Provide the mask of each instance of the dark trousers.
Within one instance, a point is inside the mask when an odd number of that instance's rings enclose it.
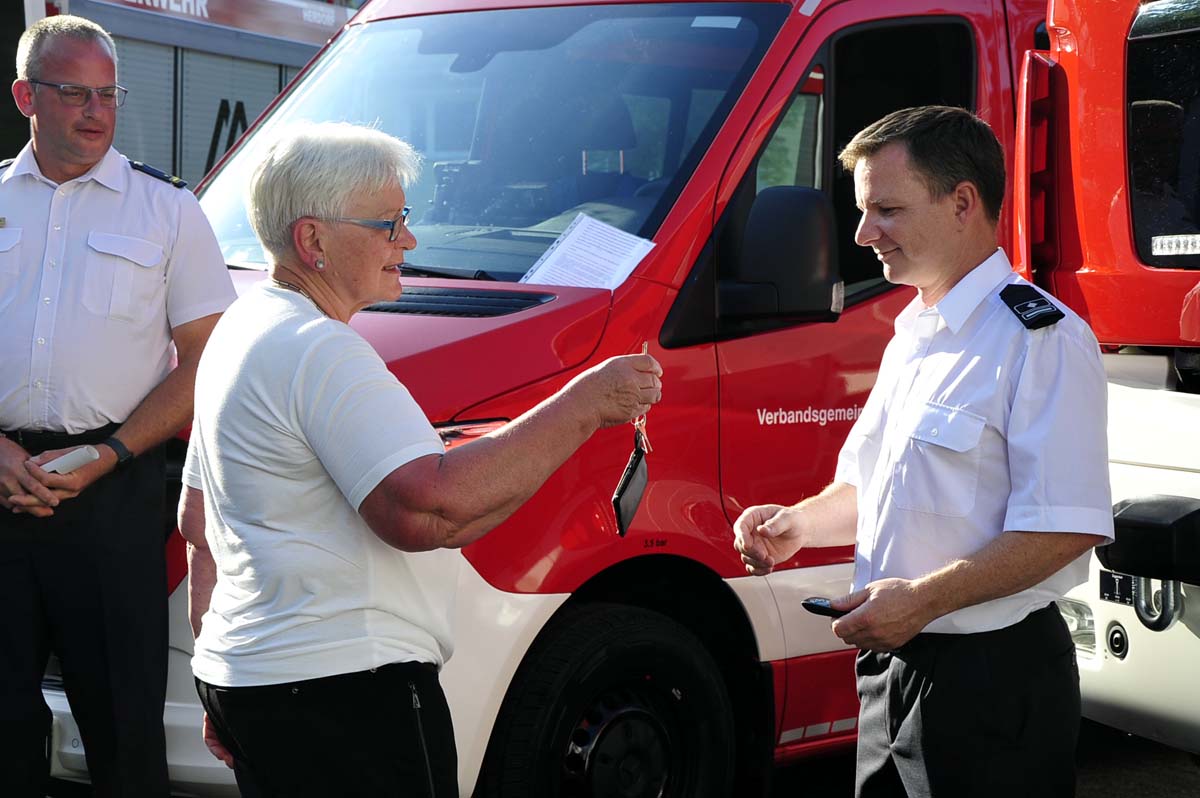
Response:
[[[134,459],[129,468],[103,477],[75,498],[60,502],[53,517],[42,519],[0,511],[0,699],[0,794],[8,798],[43,798],[48,774],[47,746],[52,716],[42,697],[41,683],[51,650],[61,661],[63,685],[83,743],[95,795],[158,798],[168,794],[163,718],[167,664],[167,604],[163,530],[164,460],[161,449]],[[26,435],[21,442],[30,453],[98,441],[108,430],[81,436]]]
[[[1075,755],[1080,719],[1079,679],[1073,643],[1058,610],[1051,605],[1004,629],[971,635],[921,634],[894,653],[860,652],[856,665],[860,703],[856,798],[906,796],[913,798],[1013,798],[1066,798],[1075,794]]]
[[[236,772],[243,794],[275,798],[326,798],[330,796],[372,798],[457,798],[457,757],[449,709],[434,666],[421,663],[396,663],[371,670],[311,680],[259,687],[218,687],[196,680],[201,701],[219,737],[237,760]]]

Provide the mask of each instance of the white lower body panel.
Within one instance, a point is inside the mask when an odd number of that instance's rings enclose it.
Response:
[[[568,594],[529,595],[508,593],[490,586],[467,562],[460,568],[455,613],[455,653],[440,675],[453,716],[458,753],[460,792],[468,797],[474,789],[491,731],[508,686],[530,645],[550,617],[568,599]],[[177,794],[210,797],[239,795],[232,771],[211,755],[203,743],[201,733],[203,711],[199,703],[190,666],[192,639],[187,613],[186,581],[169,597],[170,645],[167,699],[164,715],[169,773],[173,789]],[[62,780],[87,781],[83,744],[63,691],[47,689],[43,693],[53,714],[51,775]]]
[[[1091,657],[1082,652],[1078,655],[1084,715],[1107,725],[1194,752],[1200,751],[1200,691],[1196,686],[1196,663],[1200,662],[1200,588],[1182,584],[1182,615],[1167,629],[1158,633],[1143,627],[1132,607],[1100,599],[1099,562],[1093,554],[1089,567],[1089,581],[1067,595],[1092,609],[1097,649]],[[1165,356],[1131,356],[1105,355],[1105,365],[1114,381],[1109,385],[1109,440],[1110,472],[1114,502],[1146,495],[1200,496],[1200,396],[1169,391],[1171,365]],[[1106,642],[1108,631],[1115,622],[1121,624],[1127,636],[1127,654],[1122,660],[1111,653]]]
[[[1084,716],[1110,726],[1178,748],[1200,753],[1200,691],[1196,683],[1197,664],[1200,660],[1200,587],[1182,584],[1182,616],[1166,630],[1157,633],[1145,628],[1138,619],[1133,608],[1099,599],[1099,563],[1093,555],[1088,583],[1068,593],[1068,598],[1086,602],[1092,609],[1097,640],[1095,653],[1090,656],[1081,651],[1078,655]],[[1110,653],[1105,642],[1109,627],[1119,622],[1126,632],[1127,652],[1123,660]]]
[[[214,757],[203,744],[201,730],[203,711],[199,703],[190,666],[192,639],[187,612],[188,596],[185,582],[177,588],[169,599],[169,640],[167,698],[164,713],[168,767],[172,788],[177,794],[211,797],[239,795],[232,771]],[[56,778],[86,782],[88,776],[82,740],[63,691],[44,689],[44,696],[53,714],[51,761],[51,775]]]
[[[853,570],[851,563],[779,570],[764,577],[747,576],[725,580],[740,600],[748,615],[759,647],[759,661],[768,662],[839,650],[848,646],[830,631],[831,620],[805,611],[799,602],[811,596],[834,598],[844,595],[849,591]]]

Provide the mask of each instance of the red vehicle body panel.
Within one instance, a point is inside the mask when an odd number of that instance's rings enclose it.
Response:
[[[1182,336],[1180,323],[1186,295],[1198,283],[1195,271],[1148,267],[1137,260],[1127,188],[1126,49],[1133,8],[1114,13],[1112,4],[1050,1],[1049,24],[1056,47],[1053,54],[1035,55],[1028,79],[1032,101],[1041,100],[1052,118],[1019,134],[1017,150],[1031,152],[1030,163],[1016,172],[1016,197],[1050,195],[1054,201],[1031,210],[1027,228],[1045,224],[1050,236],[1040,247],[1032,246],[1016,265],[1088,320],[1102,345],[1178,346],[1197,343]]]
[[[510,315],[485,318],[438,317],[385,313],[358,313],[350,323],[372,345],[400,381],[404,383],[432,421],[450,421],[467,407],[574,367],[592,355],[609,318],[610,293],[605,290],[555,287],[550,293],[529,288],[529,294],[551,293],[554,299],[520,313],[518,325]],[[234,271],[235,285],[240,290],[266,278],[260,271]],[[509,284],[471,284],[472,293],[513,289]],[[421,280],[423,286],[457,287],[453,281]]]
[[[830,719],[857,719],[858,707],[852,657],[842,651],[790,659],[775,666],[779,729],[805,729],[805,738],[781,742],[775,753],[775,762],[785,762],[852,744],[856,737],[856,727],[835,732],[828,738]],[[787,694],[789,690],[798,692],[790,701]],[[808,737],[821,737],[814,741]]]

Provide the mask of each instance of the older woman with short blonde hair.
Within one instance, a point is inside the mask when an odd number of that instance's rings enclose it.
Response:
[[[269,147],[250,186],[250,221],[271,259],[270,279],[249,290],[228,310],[211,337],[197,373],[195,417],[180,508],[180,528],[189,543],[191,618],[196,639],[193,669],[206,714],[204,736],[211,750],[237,770],[239,781],[268,796],[457,795],[454,734],[437,673],[452,651],[449,617],[459,558],[451,551],[481,537],[511,514],[598,428],[632,420],[661,397],[660,366],[645,354],[614,358],[578,376],[561,391],[491,435],[447,452],[419,407],[370,346],[346,323],[359,309],[400,296],[399,265],[418,243],[406,225],[405,187],[414,182],[420,162],[410,146],[375,129],[326,122],[290,131]]]

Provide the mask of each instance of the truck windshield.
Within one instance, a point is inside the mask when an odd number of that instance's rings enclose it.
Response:
[[[1141,261],[1155,267],[1200,269],[1200,6],[1193,2],[1160,2],[1143,5],[1128,48],[1128,101],[1130,196],[1136,247]]]
[[[688,4],[583,6],[454,13],[386,20],[352,27],[340,37],[207,184],[200,197],[230,266],[264,269],[268,261],[247,220],[244,193],[250,175],[273,131],[292,123],[338,120],[374,125],[411,143],[424,157],[421,180],[406,189],[417,247],[405,260],[413,266],[468,277],[484,273],[501,280],[518,280],[581,211],[630,233],[652,238],[787,15],[787,4]]]

